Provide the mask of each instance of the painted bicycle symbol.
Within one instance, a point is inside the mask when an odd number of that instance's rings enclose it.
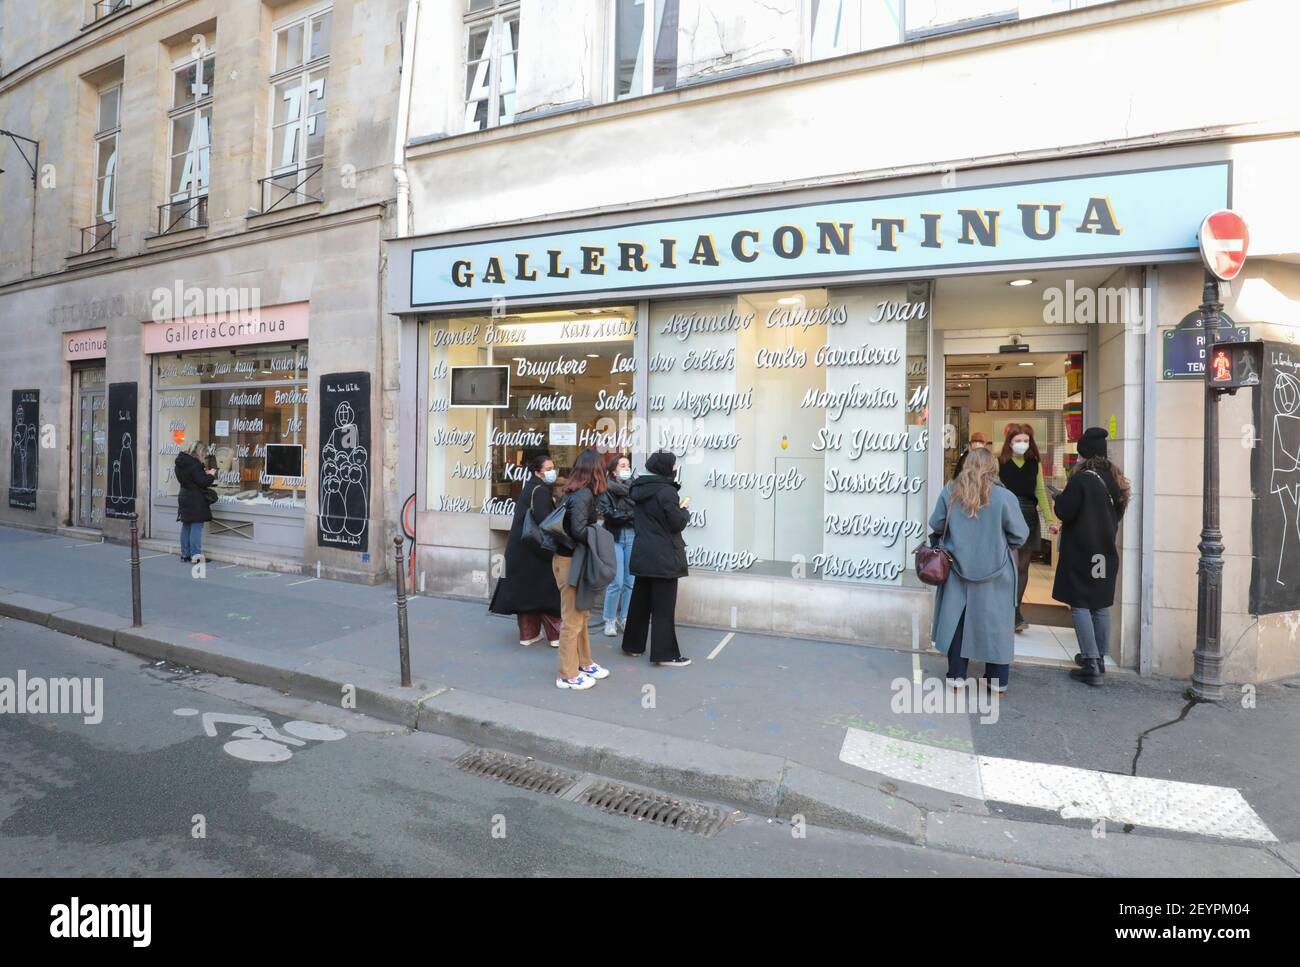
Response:
[[[237,758],[254,762],[280,762],[288,760],[293,754],[291,747],[305,747],[309,741],[336,741],[347,737],[343,730],[324,724],[298,720],[287,721],[283,727],[284,732],[279,731],[270,720],[265,717],[205,712],[190,708],[174,709],[174,714],[185,717],[201,715],[204,731],[210,737],[219,737],[218,723],[239,726],[230,733],[231,739],[223,745],[224,751]]]

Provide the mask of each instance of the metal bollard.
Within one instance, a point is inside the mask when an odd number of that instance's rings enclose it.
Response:
[[[405,570],[403,558],[403,537],[397,536],[394,541],[396,564],[395,573],[397,600],[399,647],[401,674],[401,685],[409,688],[412,684],[410,665],[409,642],[407,614],[407,602],[405,586]]]
[[[130,539],[131,543],[130,558],[132,593],[132,627],[140,627],[142,623],[139,546],[138,521],[138,515],[133,513],[130,518]]]

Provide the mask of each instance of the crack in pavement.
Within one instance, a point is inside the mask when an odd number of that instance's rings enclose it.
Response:
[[[1130,775],[1136,777],[1139,760],[1142,754],[1146,737],[1155,731],[1184,721],[1188,715],[1192,707],[1200,703],[1201,699],[1189,698],[1177,718],[1154,726],[1140,733],[1137,740],[1137,747],[1131,765]]]

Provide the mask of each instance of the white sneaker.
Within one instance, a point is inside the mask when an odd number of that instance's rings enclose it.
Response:
[[[580,672],[575,678],[569,679],[557,677],[556,682],[556,687],[561,689],[584,690],[593,687],[595,683],[594,679]]]
[[[553,640],[549,641],[550,648],[558,649],[560,645],[559,640]]]
[[[541,640],[543,636],[540,633],[532,639],[526,640],[521,639],[519,643],[521,646],[526,647]]]
[[[585,675],[594,680],[599,680],[607,678],[610,674],[609,670],[598,664],[593,662],[590,666],[580,666],[580,674]]]
[[[608,637],[616,637],[618,633],[615,620],[607,620],[604,625],[604,635]]]

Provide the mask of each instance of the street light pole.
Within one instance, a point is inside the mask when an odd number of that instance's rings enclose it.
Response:
[[[1207,701],[1220,701],[1223,692],[1221,637],[1223,554],[1224,548],[1219,516],[1220,484],[1219,403],[1222,392],[1211,385],[1207,375],[1204,391],[1204,436],[1203,523],[1199,543],[1197,628],[1191,691],[1195,698]],[[1211,363],[1215,337],[1221,322],[1218,280],[1207,270],[1205,277],[1202,302],[1199,308],[1206,342],[1207,369]]]

